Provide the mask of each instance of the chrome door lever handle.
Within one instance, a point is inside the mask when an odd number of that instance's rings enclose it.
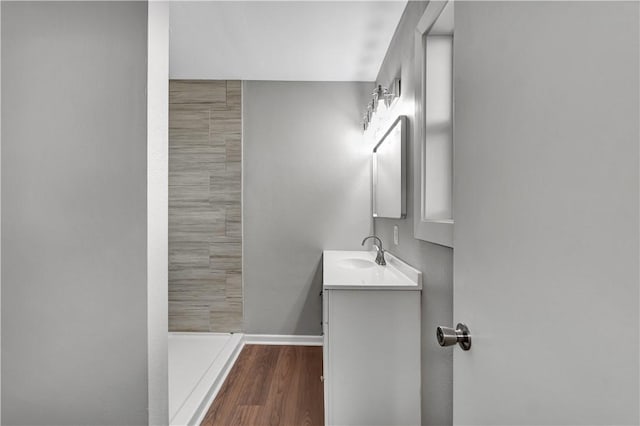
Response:
[[[438,326],[437,329],[436,336],[439,344],[444,347],[453,345],[458,343],[463,350],[469,350],[471,346],[471,335],[467,326],[462,323],[457,323],[456,329]]]

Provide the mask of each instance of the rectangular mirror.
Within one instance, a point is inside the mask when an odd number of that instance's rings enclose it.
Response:
[[[400,116],[393,123],[377,144],[373,150],[373,217],[396,218],[406,218],[406,116]]]

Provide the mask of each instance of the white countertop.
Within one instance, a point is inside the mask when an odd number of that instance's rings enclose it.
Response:
[[[407,264],[390,253],[385,252],[386,266],[375,265],[376,251],[350,251],[324,250],[323,255],[323,289],[335,289],[352,290],[356,289],[367,290],[422,290],[422,276],[421,272]]]

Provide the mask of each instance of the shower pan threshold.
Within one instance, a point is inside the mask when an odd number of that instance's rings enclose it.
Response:
[[[195,425],[200,424],[209,407],[223,383],[229,371],[239,354],[244,336],[240,333],[200,333],[170,332],[168,361],[169,367],[169,403],[170,425],[174,426]]]

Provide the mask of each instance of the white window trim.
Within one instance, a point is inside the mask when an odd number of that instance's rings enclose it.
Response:
[[[415,61],[416,91],[415,95],[416,103],[414,134],[414,213],[414,238],[453,248],[453,238],[454,220],[428,220],[424,218],[423,208],[424,204],[423,195],[424,170],[425,128],[424,108],[425,102],[425,37],[449,1],[430,1],[427,6],[416,28],[415,35],[415,53],[414,57]]]

